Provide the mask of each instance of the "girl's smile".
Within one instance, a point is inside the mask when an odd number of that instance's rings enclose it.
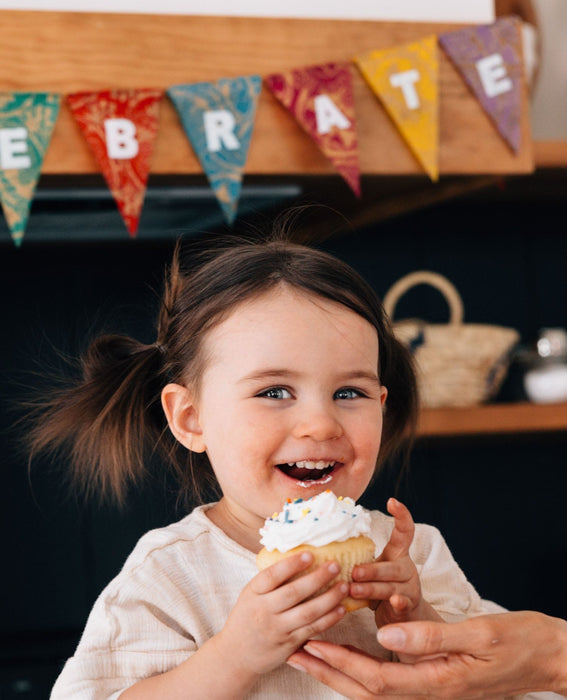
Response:
[[[338,495],[359,499],[374,474],[381,439],[382,409],[387,392],[378,379],[378,339],[376,330],[368,321],[342,305],[280,284],[271,291],[237,306],[227,318],[208,332],[204,348],[206,362],[197,397],[188,397],[180,414],[187,447],[196,451],[206,450],[223,493],[221,502],[208,511],[210,518],[234,539],[250,549],[259,550],[259,529],[266,517],[279,510],[287,498],[311,496],[330,487]]]

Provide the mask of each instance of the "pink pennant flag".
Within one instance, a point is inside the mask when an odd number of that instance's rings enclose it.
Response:
[[[269,75],[264,78],[264,82],[277,99],[290,111],[301,126],[311,137],[345,180],[356,195],[360,197],[360,177],[351,66],[347,63],[328,63],[328,64],[309,66]]]
[[[67,96],[67,100],[74,116],[102,171],[131,237],[136,236],[150,170],[152,152],[158,125],[159,105],[164,91],[159,89],[118,89],[109,91],[76,93]]]
[[[470,27],[440,35],[439,40],[440,44],[461,74],[469,87],[493,122],[498,131],[514,152],[519,152],[521,144],[521,118],[522,74],[521,43],[518,20],[510,16],[497,20],[494,24]]]

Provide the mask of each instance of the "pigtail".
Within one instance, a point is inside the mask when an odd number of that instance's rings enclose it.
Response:
[[[39,452],[66,453],[70,458],[72,481],[88,496],[98,493],[103,499],[110,497],[122,504],[125,500],[129,485],[140,483],[146,472],[145,460],[165,433],[166,423],[161,407],[160,400],[164,362],[163,351],[158,344],[148,346],[122,335],[103,335],[95,340],[81,359],[79,378],[75,383],[51,394],[36,409],[37,418],[29,434],[29,445],[32,458]]]

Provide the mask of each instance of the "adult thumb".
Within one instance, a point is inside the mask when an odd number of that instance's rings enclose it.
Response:
[[[428,655],[460,650],[462,645],[467,646],[467,631],[462,632],[459,628],[459,623],[450,625],[442,622],[417,621],[405,623],[397,623],[384,626],[378,631],[378,642],[384,647],[392,651],[416,655]]]

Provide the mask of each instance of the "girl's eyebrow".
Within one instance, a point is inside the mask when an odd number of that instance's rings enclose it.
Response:
[[[290,378],[298,377],[301,373],[289,369],[268,368],[255,371],[239,379],[239,383],[250,381],[254,381],[285,377]]]
[[[252,381],[256,381],[279,378],[295,378],[299,377],[301,373],[288,369],[268,368],[253,372],[241,378],[238,383]],[[380,383],[377,373],[372,371],[354,370],[355,371],[338,374],[337,379],[340,382],[345,382],[359,380],[366,380],[378,384]]]
[[[360,380],[358,379],[367,380],[379,384],[379,379],[377,373],[372,371],[371,372],[359,370],[355,370],[357,371],[350,372],[340,375],[341,380],[345,381],[352,380]]]

